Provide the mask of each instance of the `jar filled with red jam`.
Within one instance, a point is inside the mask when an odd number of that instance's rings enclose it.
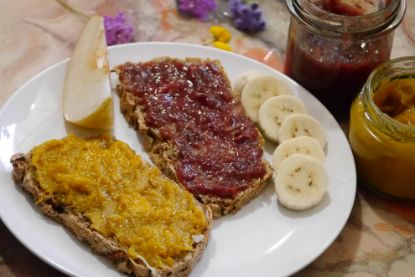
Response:
[[[373,69],[390,58],[394,30],[402,20],[405,10],[406,4],[405,0],[287,0],[287,4],[291,14],[291,18],[286,56],[285,69],[286,74],[295,80],[318,98],[338,120],[347,120],[351,102],[360,90]]]

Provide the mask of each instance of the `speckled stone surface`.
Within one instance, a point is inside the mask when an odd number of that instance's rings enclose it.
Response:
[[[345,227],[333,244],[319,257],[295,276],[415,276],[415,202],[389,199],[380,196],[359,185],[355,203],[350,217]],[[4,103],[20,85],[40,71],[65,58],[69,57],[85,21],[64,8],[54,0],[0,0],[0,105]],[[135,41],[176,41],[207,45],[211,39],[209,28],[212,22],[199,22],[178,15],[174,0],[126,0],[122,1],[104,0],[70,0],[66,2],[87,14],[115,15],[118,11],[124,11],[136,26]],[[223,23],[231,29],[232,35],[231,46],[236,52],[268,64],[278,70],[282,69],[289,19],[289,14],[282,0],[259,0],[264,10],[268,26],[266,31],[255,36],[248,36]],[[0,220],[0,276],[61,276],[62,274],[40,260],[16,240]],[[415,0],[408,0],[408,7],[406,17],[402,25],[396,30],[392,57],[415,55]],[[224,20],[219,16],[216,20]]]

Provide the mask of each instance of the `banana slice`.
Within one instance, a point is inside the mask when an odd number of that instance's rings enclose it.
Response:
[[[247,115],[255,122],[259,121],[258,120],[258,111],[261,105],[269,98],[274,96],[283,95],[292,95],[290,88],[281,80],[273,76],[262,76],[256,77],[247,82],[242,91],[241,96],[241,102],[246,111]]]
[[[309,136],[316,139],[319,143],[322,148],[324,148],[327,142],[326,132],[325,131],[320,123],[309,115],[301,114],[291,114],[286,117],[282,123],[279,130],[279,142],[281,143],[287,140],[300,136]]]
[[[314,138],[306,136],[300,136],[295,138],[285,141],[279,145],[275,150],[272,157],[272,166],[275,171],[277,171],[281,164],[284,160],[292,155],[297,154],[302,154],[314,159],[320,162],[324,162],[325,154],[320,145],[318,141]]]
[[[279,168],[278,174],[276,174],[274,181],[275,188],[278,200],[282,205],[290,209],[297,210],[305,210],[318,204],[323,198],[327,189],[328,183],[328,176],[323,166],[320,162],[301,154],[294,154],[283,161]]]
[[[265,74],[259,72],[253,71],[247,71],[239,76],[235,82],[233,88],[233,95],[238,97],[240,96],[243,89],[247,83],[248,82],[253,79],[260,76],[265,76]]]
[[[306,106],[304,104],[299,98],[292,95],[281,95],[268,98],[261,106],[258,113],[259,124],[264,133],[266,137],[273,141],[278,142],[278,136],[280,127],[283,120],[290,114],[295,113],[306,114],[307,112]]]

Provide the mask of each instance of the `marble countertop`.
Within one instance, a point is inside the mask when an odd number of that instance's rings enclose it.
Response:
[[[330,247],[312,263],[295,275],[299,276],[415,276],[415,202],[390,199],[384,198],[358,184],[355,204],[345,227]],[[70,56],[75,43],[85,23],[83,19],[63,8],[56,0],[0,0],[0,83],[2,87],[0,94],[0,105],[4,104],[17,88],[36,73],[61,60]],[[209,30],[212,22],[201,22],[181,17],[177,12],[175,0],[126,0],[122,1],[108,0],[69,0],[70,5],[88,14],[114,15],[119,11],[124,11],[135,24],[135,41],[174,41],[203,44],[212,39]],[[289,14],[282,0],[260,0],[268,25],[266,31],[254,36],[247,36],[224,23],[232,32],[231,45],[234,51],[265,63],[278,70],[282,69],[289,19]],[[63,275],[40,260],[16,240],[0,220],[0,276],[58,276]],[[396,31],[392,53],[392,57],[415,55],[415,0],[408,0],[408,9],[403,23]]]

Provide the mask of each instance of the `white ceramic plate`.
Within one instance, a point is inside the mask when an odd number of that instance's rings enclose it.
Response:
[[[205,47],[174,43],[140,43],[113,47],[109,51],[110,65],[114,66],[127,61],[144,61],[160,56],[183,57],[195,57],[219,59],[232,82],[245,71],[252,70],[272,74],[285,80],[297,95],[305,102],[310,114],[322,123],[328,134],[328,146],[325,164],[329,177],[328,192],[321,204],[310,210],[302,212],[292,212],[279,205],[272,184],[268,186],[262,194],[234,215],[230,215],[215,221],[208,246],[202,258],[192,272],[191,276],[286,276],[299,270],[314,260],[332,243],[342,229],[349,215],[355,198],[356,178],[354,163],[351,151],[343,132],[330,113],[308,92],[286,76],[262,64],[239,55]],[[1,155],[0,174],[0,214],[3,221],[15,236],[34,253],[48,263],[67,274],[81,276],[115,276],[119,274],[107,260],[93,254],[86,245],[78,242],[72,234],[53,221],[41,214],[28,196],[21,189],[14,185],[10,177],[11,167],[9,160],[12,154],[18,152],[27,152],[36,145],[53,138],[60,138],[67,135],[63,118],[61,104],[63,82],[67,64],[67,60],[55,65],[38,74],[19,89],[3,107],[0,113],[0,151]],[[135,132],[127,125],[119,111],[116,97],[115,136],[131,145],[136,151],[148,159],[137,139]],[[267,144],[265,156],[269,160],[275,146]]]

